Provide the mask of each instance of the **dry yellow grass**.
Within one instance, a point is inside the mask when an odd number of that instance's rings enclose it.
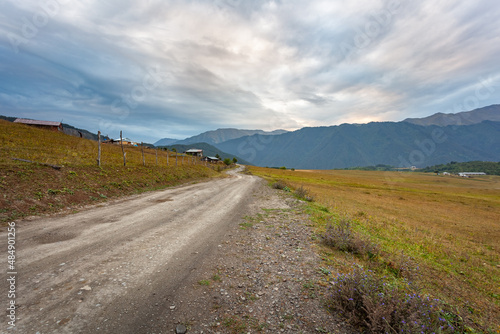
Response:
[[[6,164],[10,158],[25,159],[50,164],[59,165],[96,166],[97,162],[98,145],[96,141],[70,136],[60,132],[54,132],[24,125],[0,120],[0,157]],[[110,144],[101,144],[101,166],[118,166],[123,165],[123,158],[120,145]],[[168,161],[168,165],[175,165],[175,153],[147,148],[144,148],[145,164],[151,166],[156,164],[156,159],[158,155],[158,165],[166,166]],[[127,166],[141,166],[143,163],[141,147],[123,146],[126,153]],[[191,158],[178,153],[178,165],[186,165],[191,164]]]
[[[145,166],[143,166],[141,147],[125,147],[127,164],[124,168],[122,152],[120,145],[102,144],[101,167],[97,167],[97,158],[98,146],[97,142],[20,124],[0,120],[0,224],[30,215],[37,215],[43,213],[51,213],[70,208],[76,208],[81,205],[105,200],[110,197],[120,196],[167,187],[184,182],[198,180],[209,177],[216,177],[222,175],[200,162],[194,165],[191,157],[179,155],[176,165],[175,153],[144,148]],[[43,164],[63,166],[59,171]],[[17,161],[12,158],[34,161],[40,164]]]
[[[458,306],[467,303],[474,317],[496,329],[500,329],[500,247],[500,176],[487,176],[470,179],[419,173],[352,171],[335,170],[331,171],[300,170],[292,171],[251,167],[252,173],[274,180],[281,179],[294,188],[302,186],[308,189],[318,202],[335,214],[349,216],[357,221],[357,228],[382,247],[387,261],[402,252],[415,258],[421,269],[422,282],[428,292]]]

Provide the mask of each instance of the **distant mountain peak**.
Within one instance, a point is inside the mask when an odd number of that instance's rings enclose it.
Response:
[[[180,140],[177,139],[167,138],[163,138],[152,144],[155,146],[170,146]]]
[[[283,130],[277,130],[268,132],[263,130],[248,130],[232,128],[218,128],[220,129],[208,131],[192,137],[182,140],[177,141],[175,144],[189,144],[193,143],[204,142],[213,145],[219,144],[227,141],[257,134],[264,135],[280,135],[289,131]]]
[[[480,123],[484,121],[500,121],[500,105],[492,105],[485,107],[476,109],[471,111],[467,111],[456,113],[445,114],[440,112],[430,116],[422,118],[408,118],[403,121],[404,122],[425,126],[434,125],[441,126],[458,125],[470,125]]]

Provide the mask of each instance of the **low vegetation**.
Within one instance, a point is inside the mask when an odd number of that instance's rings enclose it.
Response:
[[[352,224],[349,219],[342,218],[335,224],[332,223],[327,225],[325,232],[321,235],[325,244],[340,251],[349,252],[353,254],[364,256],[368,256],[369,258],[373,258],[377,256],[379,252],[377,245],[373,243],[368,239],[362,236],[352,228]]]
[[[500,162],[471,161],[472,162],[451,162],[448,164],[443,164],[427,167],[421,170],[421,172],[434,173],[436,172],[441,173],[446,172],[454,174],[461,172],[483,172],[489,175],[500,175]]]
[[[500,331],[500,227],[500,177],[490,175],[467,179],[440,176],[415,172],[339,171],[290,171],[251,167],[251,172],[290,189],[306,188],[316,201],[306,204],[314,224],[318,248],[326,268],[332,272],[330,297],[325,300],[331,309],[342,313],[349,322],[366,332],[377,333],[494,333]]]
[[[433,299],[427,295],[421,295],[410,283],[405,286],[400,285],[388,284],[375,273],[359,266],[353,268],[351,272],[346,274],[339,274],[333,281],[334,286],[331,290],[331,294],[327,301],[329,307],[337,311],[348,319],[350,323],[358,328],[362,328],[370,333],[460,333],[464,333],[466,329],[462,318],[448,309],[446,305],[438,299]]]
[[[146,191],[160,189],[182,183],[220,175],[214,168],[207,167],[203,164],[194,164],[191,157],[176,155],[172,152],[144,148],[144,161],[140,147],[125,147],[127,165],[123,166],[123,156],[119,145],[102,144],[101,167],[97,167],[97,158],[98,146],[97,142],[68,135],[0,120],[0,224],[27,216],[51,213],[70,208],[76,210],[82,205],[95,203],[114,197],[139,193]],[[16,160],[13,158],[33,161],[34,163]],[[62,167],[54,170],[50,165]],[[223,167],[217,165],[222,172]]]
[[[347,168],[343,168],[346,170],[354,170],[373,171],[393,171],[398,169],[398,168],[393,166],[382,164],[378,164],[374,166],[353,167]]]

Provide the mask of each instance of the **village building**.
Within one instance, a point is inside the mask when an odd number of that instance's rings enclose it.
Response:
[[[461,177],[469,178],[473,176],[477,176],[486,175],[486,173],[482,172],[460,172],[457,174]]]
[[[21,118],[17,118],[14,122],[14,123],[18,123],[36,127],[46,129],[53,131],[63,131],[63,126],[61,122],[46,121],[40,120],[34,120]]]
[[[203,150],[201,149],[192,148],[184,152],[185,154],[197,157],[203,157]]]
[[[212,163],[217,163],[221,160],[216,157],[212,157],[208,156],[207,157],[203,157],[203,159],[201,160],[206,161]]]
[[[126,138],[122,138],[122,142],[120,139],[110,139],[105,142],[106,143],[114,144],[116,145],[120,145],[123,141],[123,145],[132,146],[138,146],[138,143],[131,140],[132,139]]]

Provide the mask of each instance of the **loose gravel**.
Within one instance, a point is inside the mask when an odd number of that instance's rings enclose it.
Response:
[[[321,266],[321,259],[315,250],[316,243],[309,218],[305,211],[305,204],[286,193],[263,186],[261,195],[254,205],[253,209],[254,215],[248,217],[226,234],[226,240],[218,246],[217,252],[210,257],[212,262],[202,273],[198,274],[196,282],[180,290],[176,308],[172,312],[173,319],[176,323],[185,325],[191,333],[356,333],[340,319],[327,310],[324,301],[331,283]]]

